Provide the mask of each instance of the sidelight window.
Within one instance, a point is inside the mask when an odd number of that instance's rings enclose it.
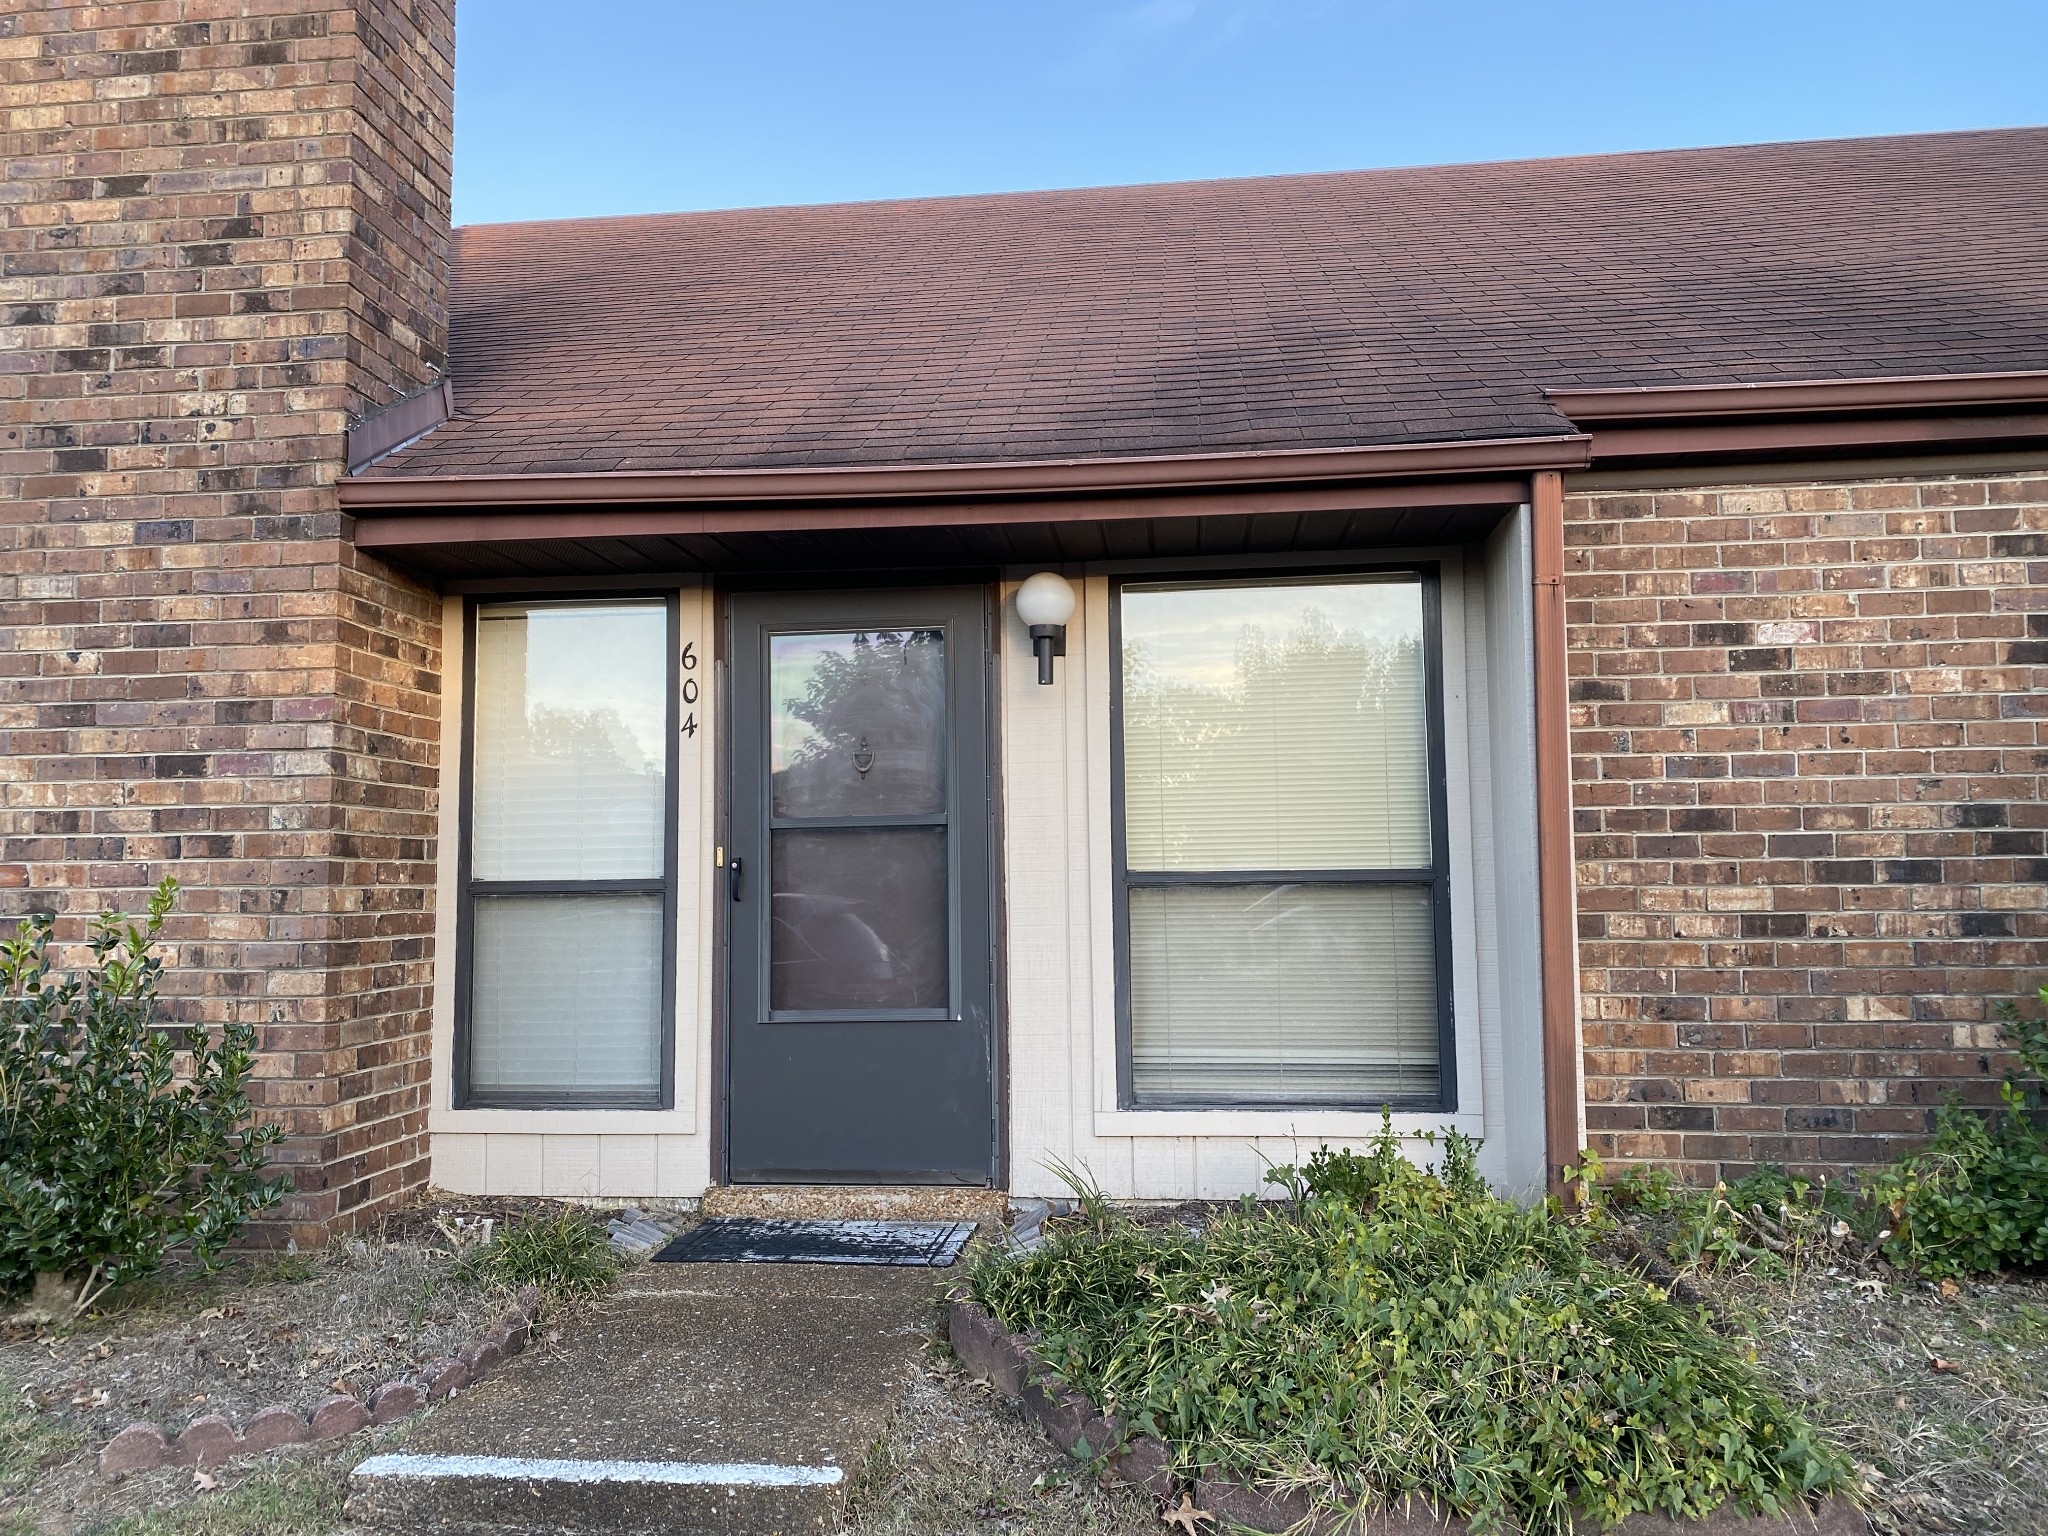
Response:
[[[1407,572],[1229,582],[1124,583],[1117,592],[1121,1099],[1128,1106],[1448,1107],[1452,1105],[1447,866],[1433,574]]]
[[[472,1107],[660,1106],[667,1097],[668,1034],[673,990],[673,604],[662,600],[484,603],[473,606],[457,1101]]]

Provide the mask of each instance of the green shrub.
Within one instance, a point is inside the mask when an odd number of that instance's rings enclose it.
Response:
[[[0,1290],[17,1290],[38,1273],[62,1274],[76,1286],[79,1312],[107,1291],[153,1272],[169,1251],[183,1245],[209,1270],[250,1217],[282,1197],[287,1181],[262,1178],[267,1149],[279,1134],[275,1127],[252,1128],[246,1086],[253,1061],[254,1030],[229,1024],[214,1041],[204,1029],[161,1026],[153,1019],[162,960],[152,949],[177,891],[168,878],[156,890],[141,924],[105,913],[92,925],[90,969],[71,976],[51,975],[49,917],[30,918],[0,948],[0,1265]]]
[[[1879,1175],[1870,1188],[1873,1199],[1890,1213],[1891,1233],[1884,1250],[1894,1262],[1935,1277],[2048,1264],[2048,1133],[2042,1113],[2044,1079],[2048,1079],[2048,1017],[2027,1018],[2014,1003],[2000,1008],[2003,1038],[2019,1055],[2021,1071],[2006,1075],[2000,1087],[2000,1105],[1986,1117],[1952,1098],[1938,1110],[1934,1140]],[[2037,997],[2048,1009],[2048,986]]]
[[[1391,1131],[1391,1118],[1383,1114],[1382,1131],[1365,1154],[1321,1146],[1301,1168],[1281,1164],[1270,1169],[1269,1181],[1285,1189],[1297,1206],[1320,1199],[1333,1199],[1359,1209],[1369,1208],[1383,1192],[1413,1185],[1417,1171],[1402,1152]],[[1450,1193],[1461,1198],[1486,1198],[1489,1189],[1477,1166],[1478,1142],[1454,1130],[1447,1136],[1445,1161],[1435,1175]],[[1422,1140],[1433,1147],[1436,1134],[1424,1131]]]
[[[474,1283],[515,1289],[529,1284],[556,1295],[592,1295],[606,1287],[616,1278],[620,1264],[605,1231],[584,1215],[568,1210],[551,1215],[527,1217],[512,1223],[489,1243],[465,1252],[461,1272]]]
[[[1755,1512],[1785,1512],[1808,1496],[1848,1488],[1851,1470],[1693,1310],[1592,1255],[1588,1227],[1547,1205],[1526,1209],[1492,1197],[1479,1182],[1468,1142],[1453,1142],[1442,1175],[1413,1167],[1385,1129],[1367,1155],[1321,1152],[1304,1167],[1274,1170],[1296,1199],[1280,1209],[1240,1206],[1199,1232],[1142,1228],[1126,1220],[1058,1227],[1035,1254],[985,1256],[969,1276],[972,1295],[1011,1330],[1038,1332],[1045,1357],[1069,1381],[1175,1448],[1186,1469],[1209,1469],[1272,1487],[1307,1489],[1331,1511],[1361,1511],[1419,1496],[1486,1529],[1565,1532],[1576,1516],[1609,1526],[1634,1510],[1697,1517],[1727,1502]]]

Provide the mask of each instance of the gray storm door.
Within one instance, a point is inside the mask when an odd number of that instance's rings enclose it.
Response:
[[[730,932],[726,1171],[733,1182],[912,1182],[987,1185],[992,1178],[994,1139],[990,839],[986,674],[988,599],[979,587],[736,595],[731,601],[732,763],[726,891]]]

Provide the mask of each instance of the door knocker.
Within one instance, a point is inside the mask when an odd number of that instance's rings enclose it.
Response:
[[[868,747],[867,738],[861,737],[858,741],[852,760],[857,773],[863,777],[874,765],[874,756]]]

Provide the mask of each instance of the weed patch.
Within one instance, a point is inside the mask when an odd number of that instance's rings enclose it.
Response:
[[[2000,1007],[2002,1039],[2019,1057],[2020,1070],[2002,1079],[1999,1106],[1987,1118],[1950,1099],[1937,1113],[1936,1134],[1929,1145],[1880,1174],[1871,1187],[1873,1202],[1891,1217],[1886,1253],[1894,1262],[1927,1275],[1950,1277],[2048,1265],[2048,1129],[2043,1112],[2044,1080],[2048,1080],[2048,1016],[2026,1017],[2015,1003]],[[2048,1012],[2048,987],[2041,988],[2037,1002]]]
[[[1284,1208],[1239,1207],[1200,1232],[1143,1228],[1097,1205],[1029,1256],[985,1258],[970,1275],[972,1295],[1010,1329],[1037,1333],[1042,1355],[1071,1383],[1176,1449],[1185,1467],[1312,1494],[1324,1508],[1349,1514],[1421,1497],[1484,1528],[1563,1533],[1579,1517],[1606,1526],[1637,1510],[1694,1518],[1723,1505],[1772,1514],[1853,1485],[1853,1470],[1767,1384],[1744,1354],[1663,1290],[1598,1258],[1589,1225],[1493,1198],[1476,1172],[1469,1143],[1453,1139],[1440,1173],[1414,1168],[1385,1130],[1368,1155],[1321,1154],[1305,1168],[1276,1170],[1295,1198]]]
[[[546,1296],[584,1297],[605,1289],[617,1276],[620,1264],[604,1230],[586,1214],[568,1210],[527,1216],[515,1221],[489,1243],[467,1250],[460,1263],[460,1273],[474,1283],[514,1290],[532,1284]]]

